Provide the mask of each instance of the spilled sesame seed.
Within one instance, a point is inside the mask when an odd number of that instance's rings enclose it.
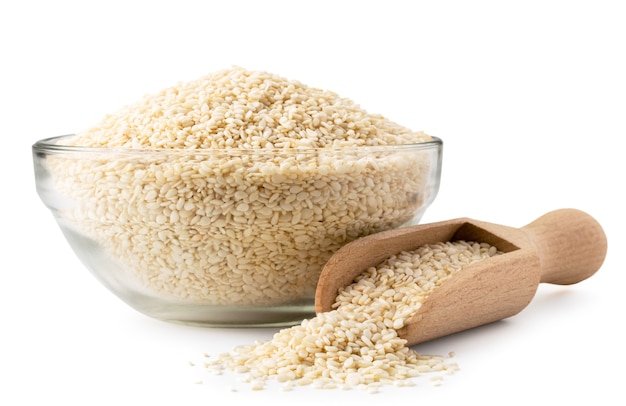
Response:
[[[316,388],[351,388],[362,387],[370,393],[378,392],[383,385],[411,386],[411,379],[426,373],[439,372],[450,374],[459,369],[456,362],[449,363],[444,356],[420,354],[406,345],[406,340],[400,338],[394,326],[403,324],[410,319],[426,298],[436,289],[468,265],[501,253],[488,244],[462,241],[428,244],[411,251],[402,252],[387,259],[377,266],[368,269],[356,278],[352,284],[342,289],[337,296],[332,310],[303,321],[298,325],[278,331],[271,340],[237,347],[231,352],[222,354],[209,364],[229,371],[245,373],[255,377],[257,385],[260,380],[294,381],[296,386],[311,385]],[[430,378],[433,385],[440,385],[444,376],[436,375]],[[448,359],[455,354],[449,352]]]

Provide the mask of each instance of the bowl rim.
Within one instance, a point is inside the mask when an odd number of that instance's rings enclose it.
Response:
[[[281,148],[213,148],[209,149],[157,148],[101,147],[78,146],[58,144],[64,139],[76,136],[76,134],[66,134],[40,139],[32,145],[33,152],[58,154],[62,153],[127,154],[157,154],[161,155],[172,154],[187,154],[192,155],[215,154],[268,154],[266,155],[321,153],[328,152],[356,152],[360,153],[373,152],[386,152],[408,150],[441,150],[443,146],[443,139],[431,135],[432,140],[406,144],[394,144],[371,146],[313,147]]]

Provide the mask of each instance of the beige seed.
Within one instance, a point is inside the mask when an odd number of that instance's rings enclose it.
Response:
[[[236,210],[238,210],[240,212],[245,213],[249,211],[249,205],[246,203],[239,203],[241,204],[237,205]]]
[[[376,267],[369,268],[351,285],[343,289],[337,296],[334,310],[303,321],[300,325],[281,330],[269,341],[243,347],[245,350],[224,355],[220,360],[221,364],[235,371],[242,364],[251,365],[253,373],[266,379],[272,378],[281,382],[293,380],[296,385],[312,385],[317,388],[347,388],[362,387],[370,393],[378,392],[382,385],[410,386],[415,384],[409,380],[425,373],[439,372],[449,374],[459,369],[456,363],[446,364],[444,357],[422,355],[405,346],[405,341],[398,337],[397,331],[436,287],[469,264],[500,253],[482,244],[476,253],[476,244],[459,241],[428,245],[390,258]],[[273,372],[263,367],[266,357],[271,357],[282,366],[278,372]],[[443,273],[430,274],[442,262],[448,263]],[[408,298],[414,301],[407,307],[413,311],[397,310],[407,306],[402,302]],[[431,381],[436,386],[441,385],[442,375],[437,375]],[[303,374],[288,375],[291,370],[307,371]],[[460,253],[458,262],[449,261],[450,257]],[[364,305],[360,303],[364,296],[370,300]],[[431,278],[426,285],[420,283],[427,278],[426,274]],[[396,294],[401,288],[404,294],[400,296]],[[414,272],[416,267],[424,272]],[[449,352],[448,359],[454,354]]]

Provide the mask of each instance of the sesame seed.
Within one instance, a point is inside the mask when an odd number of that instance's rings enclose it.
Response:
[[[240,365],[249,365],[251,373],[264,379],[275,379],[280,382],[293,381],[297,386],[311,385],[319,389],[363,387],[368,393],[378,393],[383,385],[414,386],[412,379],[423,373],[443,372],[448,375],[459,369],[456,362],[448,363],[443,356],[421,354],[406,345],[406,341],[400,338],[397,331],[420,308],[421,304],[439,286],[466,266],[501,253],[484,244],[476,251],[476,243],[463,241],[455,241],[427,245],[390,257],[377,266],[369,268],[338,293],[333,310],[302,321],[300,325],[280,330],[271,340],[241,347],[236,351],[221,355],[214,363],[236,372]],[[268,356],[273,364],[282,365],[278,371],[266,368]],[[434,386],[442,385],[442,374],[430,378]],[[444,272],[432,272],[440,263],[445,263]],[[430,283],[426,284],[419,283],[426,277]],[[449,259],[453,256],[458,259],[454,263]],[[370,298],[363,305],[363,297]],[[448,359],[455,354],[448,352]],[[395,295],[401,289],[402,295]]]

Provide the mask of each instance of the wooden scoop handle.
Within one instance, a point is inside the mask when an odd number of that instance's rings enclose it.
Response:
[[[584,212],[574,209],[561,209],[547,213],[529,224],[521,228],[535,247],[539,256],[541,265],[541,282],[563,285],[575,284],[593,275],[601,266],[605,258],[607,247],[607,239],[601,226],[594,218]]]

